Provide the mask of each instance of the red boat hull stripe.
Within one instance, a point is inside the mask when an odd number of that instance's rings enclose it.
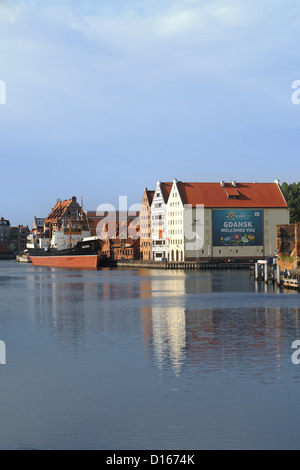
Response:
[[[33,265],[38,266],[56,267],[75,268],[98,268],[98,255],[77,255],[75,256],[48,256],[50,257],[44,256],[30,256]]]

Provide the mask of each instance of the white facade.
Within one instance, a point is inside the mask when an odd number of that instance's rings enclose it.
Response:
[[[166,257],[166,227],[165,223],[166,219],[166,203],[165,196],[162,189],[161,183],[162,182],[158,181],[156,187],[151,207],[151,227],[152,249],[152,261],[163,261]]]
[[[58,250],[62,250],[70,248],[70,241],[72,247],[84,239],[87,240],[90,236],[90,231],[83,231],[79,233],[71,234],[71,237],[66,231],[62,230],[57,230],[52,233],[50,244],[50,248],[55,248]],[[29,235],[28,238],[27,248],[33,248],[37,247],[42,249],[49,248],[49,238],[42,238],[36,239],[35,235]],[[90,239],[95,239],[98,237],[93,237]]]
[[[209,248],[204,249],[204,219],[205,215],[210,218],[208,211],[204,212],[203,205],[199,203],[198,207],[193,207],[188,204],[183,204],[177,180],[174,178],[166,209],[166,223],[167,231],[166,252],[168,261],[184,261],[186,256],[196,257],[200,257],[209,252]]]
[[[168,261],[184,261],[184,207],[177,185],[177,181],[178,180],[174,179],[171,191],[168,200],[166,207],[166,255]]]

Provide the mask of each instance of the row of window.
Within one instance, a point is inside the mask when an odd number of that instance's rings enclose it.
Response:
[[[169,221],[169,225],[182,225],[183,221],[180,219],[174,219],[176,220],[171,220]]]
[[[178,240],[172,239],[167,242],[171,245],[181,245],[183,244],[183,240],[179,240],[181,239]]]
[[[175,212],[171,211],[173,212],[168,212],[168,215],[169,217],[180,216],[182,217],[183,213],[183,211],[173,211]]]

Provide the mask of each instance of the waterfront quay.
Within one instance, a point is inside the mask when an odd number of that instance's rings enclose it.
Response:
[[[100,267],[125,268],[134,268],[139,269],[143,268],[154,269],[177,270],[199,270],[222,269],[248,269],[256,263],[252,260],[233,262],[234,261],[224,261],[216,260],[204,261],[200,260],[188,261],[171,261],[157,262],[153,261],[131,260],[113,260],[111,261],[106,261],[101,263]]]
[[[291,346],[300,338],[299,295],[269,283],[256,282],[246,269],[227,269],[102,269],[94,271],[48,268],[8,261],[1,261],[0,284],[0,339],[6,343],[6,364],[0,365],[2,379],[1,400],[0,449],[73,450],[80,449],[109,451],[139,449],[183,450],[198,449],[290,449],[299,447],[300,413],[297,399],[300,389],[298,354]]]

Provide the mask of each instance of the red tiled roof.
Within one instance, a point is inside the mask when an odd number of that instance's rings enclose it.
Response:
[[[57,202],[55,206],[47,217],[44,222],[46,223],[49,222],[56,222],[65,212],[67,208],[68,208],[72,201],[72,199],[68,200],[66,200]]]
[[[155,192],[154,190],[147,190],[147,195],[149,203],[149,206],[151,206],[152,202]]]
[[[161,188],[164,199],[166,203],[167,203],[169,196],[170,193],[173,185],[173,183],[166,182],[162,182],[161,184]]]
[[[287,204],[277,183],[236,183],[236,188],[230,183],[226,183],[223,188],[220,183],[193,183],[177,182],[183,204],[190,204],[194,206],[197,204],[204,204],[204,206],[211,208],[235,207],[268,208],[288,208]]]

